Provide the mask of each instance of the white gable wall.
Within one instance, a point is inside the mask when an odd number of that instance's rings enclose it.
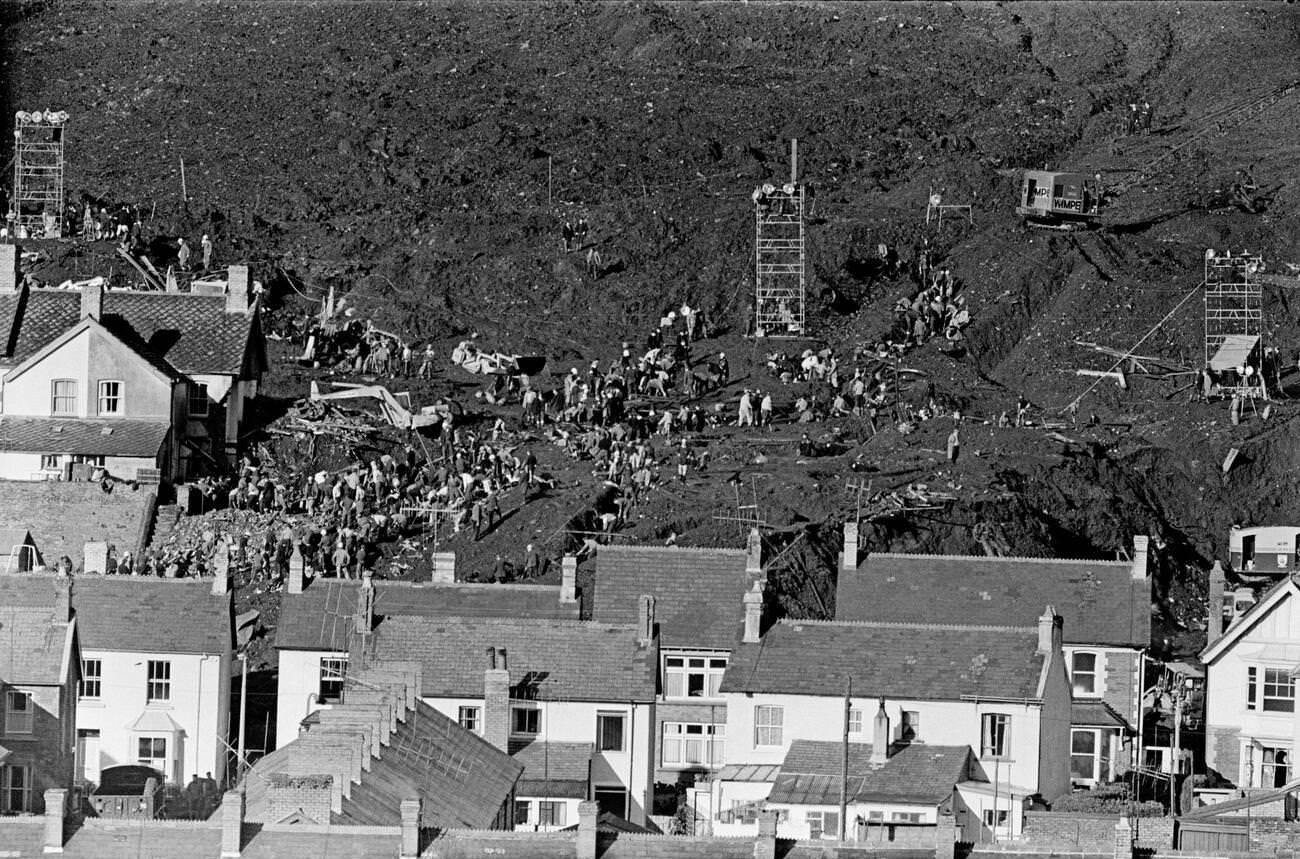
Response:
[[[1212,662],[1206,666],[1206,764],[1240,786],[1273,786],[1267,779],[1265,750],[1284,750],[1289,758],[1288,776],[1293,779],[1299,771],[1293,756],[1300,750],[1300,710],[1292,696],[1292,713],[1281,709],[1265,710],[1263,683],[1266,669],[1275,669],[1288,676],[1300,662],[1300,611],[1293,591],[1257,618],[1247,618],[1252,624]],[[1254,667],[1256,675],[1256,702],[1253,710],[1248,703],[1249,669]]]

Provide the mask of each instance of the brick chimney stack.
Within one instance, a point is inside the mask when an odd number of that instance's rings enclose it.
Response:
[[[57,574],[54,581],[55,593],[55,602],[53,612],[53,618],[56,623],[67,622],[71,617],[71,577],[63,573]]]
[[[562,574],[559,598],[560,604],[572,604],[577,602],[576,586],[577,566],[577,557],[573,555],[564,555],[562,559]]]
[[[638,645],[642,647],[648,647],[653,643],[654,637],[655,615],[655,597],[644,593],[638,600],[638,614],[637,637]]]
[[[1037,654],[1042,655],[1049,655],[1061,651],[1062,647],[1063,620],[1057,613],[1053,606],[1048,605],[1038,620],[1038,639]]]
[[[80,317],[84,319],[88,317],[97,321],[101,318],[102,313],[103,291],[102,285],[96,283],[82,286],[80,291],[81,301],[81,308]]]
[[[1226,589],[1226,576],[1221,562],[1216,560],[1209,575],[1209,585],[1207,599],[1207,644],[1212,643],[1218,639],[1223,633],[1223,599]]]
[[[743,595],[744,613],[743,643],[758,643],[761,639],[763,608],[763,582],[755,582],[750,590]]]
[[[843,545],[841,557],[841,571],[854,571],[858,568],[859,534],[859,523],[855,521],[847,521],[843,527]]]
[[[490,647],[487,650],[487,663],[484,682],[483,738],[495,747],[504,752],[508,752],[510,728],[510,682],[506,649]]]
[[[882,696],[879,700],[879,706],[873,721],[873,741],[870,761],[872,765],[880,765],[885,763],[889,756],[890,732],[890,720],[886,711],[885,700]]]
[[[1137,581],[1144,581],[1148,575],[1148,559],[1150,538],[1145,535],[1134,535],[1134,552],[1131,570],[1131,578]]]
[[[757,574],[762,572],[762,541],[760,531],[756,528],[752,528],[748,536],[747,542],[746,573],[751,574]]]
[[[21,257],[21,250],[16,244],[0,243],[0,294],[12,294],[17,293],[22,279],[19,269],[19,261]]]
[[[230,265],[228,269],[227,287],[225,305],[225,312],[230,313],[247,313],[249,309],[250,287],[250,280],[249,267],[245,265]]]

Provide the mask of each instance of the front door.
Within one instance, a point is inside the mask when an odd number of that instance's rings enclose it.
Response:
[[[76,777],[87,782],[97,783],[101,773],[100,748],[100,731],[96,729],[78,729],[77,734],[76,759]]]

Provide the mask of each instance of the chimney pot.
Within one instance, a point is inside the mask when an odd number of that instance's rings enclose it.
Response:
[[[890,730],[890,720],[886,709],[885,700],[882,696],[879,701],[878,709],[873,721],[873,739],[871,755],[871,764],[880,765],[886,762],[889,756]]]
[[[744,615],[744,628],[742,641],[749,644],[758,643],[761,637],[761,630],[763,611],[763,582],[755,581],[751,589],[743,595]]]
[[[103,287],[98,284],[89,284],[81,286],[81,318],[90,318],[98,321],[102,313]]]
[[[762,573],[762,541],[760,531],[756,528],[752,528],[748,535],[746,549],[747,553],[746,562],[746,572],[751,574]]]
[[[843,545],[841,559],[841,570],[848,571],[856,570],[858,566],[859,536],[859,523],[854,521],[844,523],[843,538]]]
[[[562,575],[559,599],[560,604],[572,604],[577,602],[576,588],[577,558],[573,555],[564,555],[562,561]]]

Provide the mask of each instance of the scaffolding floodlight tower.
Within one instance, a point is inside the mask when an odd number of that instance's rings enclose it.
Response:
[[[16,234],[34,238],[61,238],[64,206],[64,131],[68,116],[65,111],[31,111],[18,111],[15,115],[14,183],[9,216]]]
[[[1222,387],[1225,391],[1251,396],[1267,396],[1262,377],[1263,342],[1262,283],[1257,277],[1263,266],[1262,256],[1246,252],[1218,252],[1210,248],[1205,253],[1204,274],[1205,367],[1228,376]],[[1250,368],[1249,375],[1239,372],[1245,368]]]
[[[757,337],[803,337],[805,332],[805,190],[797,178],[797,140],[791,140],[791,181],[780,188],[768,182],[756,189],[752,195],[756,214],[756,276],[755,333]]]

